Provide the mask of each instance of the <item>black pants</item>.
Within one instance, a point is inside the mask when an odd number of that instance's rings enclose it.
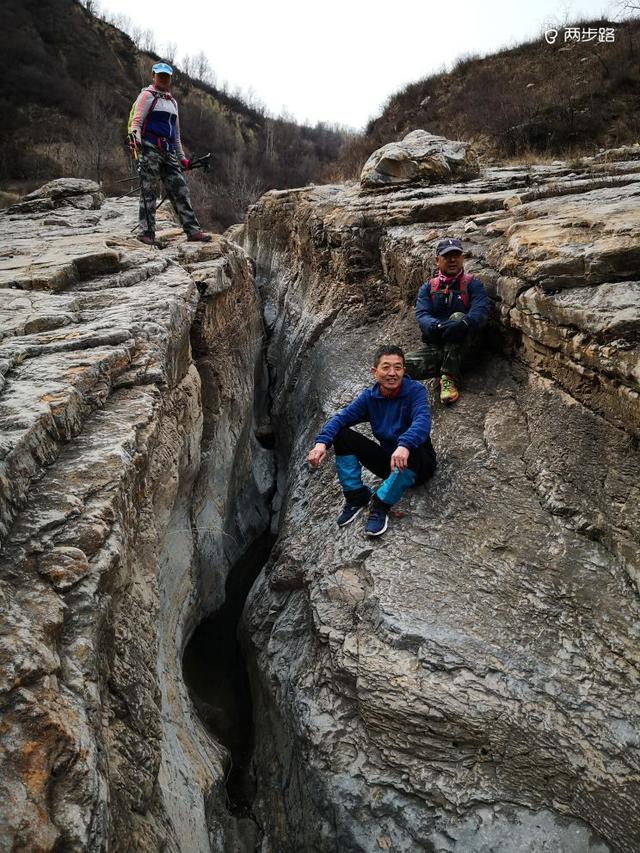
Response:
[[[343,428],[335,438],[333,444],[336,455],[355,455],[362,465],[377,476],[384,480],[391,474],[390,464],[391,454],[386,452],[379,444],[351,428]],[[416,485],[423,483],[433,475],[436,467],[436,456],[429,436],[426,441],[419,447],[409,451],[408,467],[416,474]]]

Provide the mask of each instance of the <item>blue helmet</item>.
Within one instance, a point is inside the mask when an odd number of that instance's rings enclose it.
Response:
[[[173,75],[173,69],[168,63],[161,62],[153,65],[152,70],[153,74],[166,74]]]

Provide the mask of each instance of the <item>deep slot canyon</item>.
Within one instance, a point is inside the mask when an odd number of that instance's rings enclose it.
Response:
[[[199,716],[206,728],[229,752],[229,763],[226,773],[227,808],[234,816],[251,817],[255,790],[251,761],[254,744],[253,706],[249,680],[241,648],[237,637],[238,623],[249,591],[267,560],[275,539],[270,533],[265,533],[252,544],[232,568],[226,581],[224,602],[218,610],[203,620],[196,628],[186,647],[183,658],[183,674]]]
[[[38,198],[0,213],[0,231],[8,247],[0,282],[8,332],[0,341],[2,449],[0,589],[4,601],[0,808],[1,839],[7,850],[169,851],[173,853],[417,853],[636,853],[640,846],[639,559],[640,495],[637,255],[640,249],[638,160],[592,161],[580,171],[563,164],[483,168],[445,184],[388,186],[372,191],[356,183],[266,193],[250,210],[246,221],[206,245],[184,243],[166,210],[160,220],[164,251],[143,247],[130,237],[136,202],[105,198],[91,181],[56,182]],[[391,340],[410,350],[420,344],[413,311],[417,286],[429,276],[434,241],[443,233],[464,234],[468,268],[484,281],[493,305],[486,357],[465,375],[461,399],[449,410],[432,400],[437,472],[428,485],[409,492],[381,541],[366,539],[361,526],[336,529],[341,500],[331,458],[315,473],[304,462],[320,424],[369,382],[369,357],[378,344]]]

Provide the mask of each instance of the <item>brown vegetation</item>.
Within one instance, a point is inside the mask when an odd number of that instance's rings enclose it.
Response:
[[[390,98],[380,117],[370,122],[364,135],[347,141],[341,154],[339,166],[334,169],[335,176],[356,177],[369,154],[382,145],[397,139],[418,128],[451,138],[475,141],[485,153],[498,157],[573,156],[592,153],[600,147],[611,147],[637,141],[640,131],[640,20],[629,20],[619,25],[604,21],[579,22],[571,25],[581,29],[615,27],[615,42],[563,41],[563,26],[555,45],[547,44],[542,35],[537,40],[484,58],[466,57],[460,59],[450,72],[434,74],[408,86]]]
[[[74,0],[6,0],[0,7],[0,54],[4,57],[5,79],[0,102],[4,120],[0,129],[0,189],[30,189],[53,177],[77,176],[98,179],[108,193],[122,193],[124,184],[116,182],[130,173],[130,163],[123,143],[130,106],[141,87],[150,83],[150,66],[160,58],[169,59],[176,47],[169,45],[164,57],[157,56],[151,31],[132,31],[133,38],[112,24],[95,16],[96,4]],[[269,118],[260,104],[248,105],[241,97],[215,87],[215,74],[204,54],[184,60],[193,77],[177,69],[173,89],[180,106],[183,141],[188,154],[195,156],[212,151],[213,169],[205,176],[190,176],[194,193],[205,206],[198,208],[207,227],[222,228],[241,219],[247,206],[267,189],[297,186],[319,180],[327,166],[336,160],[344,135],[339,129],[320,124],[313,128],[298,125],[288,118]]]

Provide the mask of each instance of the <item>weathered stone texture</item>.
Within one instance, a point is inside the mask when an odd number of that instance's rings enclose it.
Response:
[[[4,606],[0,645],[2,680],[0,687],[0,848],[8,850],[242,850],[235,824],[224,808],[225,753],[198,722],[181,676],[181,655],[190,631],[223,593],[225,573],[243,545],[225,542],[237,533],[237,492],[248,494],[256,508],[241,530],[248,537],[264,528],[270,486],[268,461],[254,475],[253,438],[254,381],[262,347],[262,326],[249,259],[223,237],[201,246],[177,241],[178,231],[165,229],[165,252],[144,248],[130,236],[138,205],[132,200],[110,200],[91,213],[75,202],[94,188],[54,184],[33,196],[56,202],[62,220],[21,208],[0,215],[3,248],[0,273],[0,422],[2,429],[0,468],[0,593]],[[208,504],[193,513],[194,494]],[[198,353],[192,358],[192,330]]]
[[[271,850],[522,852],[636,851],[640,846],[640,826],[636,819],[640,762],[638,685],[640,605],[638,403],[638,292],[632,260],[640,246],[636,198],[640,175],[627,169],[622,190],[592,190],[586,175],[571,176],[561,166],[489,171],[463,187],[395,190],[363,200],[351,185],[266,194],[252,209],[242,236],[256,263],[269,326],[275,420],[280,441],[282,502],[280,536],[264,575],[253,589],[245,611],[243,634],[259,703],[256,766],[261,786],[257,806]],[[463,234],[469,221],[467,269],[482,276],[496,305],[490,331],[509,357],[493,352],[465,378],[461,401],[450,411],[435,405],[434,438],[440,464],[433,480],[404,501],[383,540],[368,541],[356,524],[338,532],[334,521],[342,501],[330,460],[318,473],[309,473],[304,461],[320,423],[368,382],[366,359],[379,342],[392,340],[412,349],[420,343],[412,311],[418,285],[429,275],[436,238]],[[524,202],[505,213],[503,201],[516,190]]]
[[[406,135],[401,142],[390,143],[372,153],[363,167],[360,180],[361,185],[364,189],[413,184],[436,184],[459,180],[466,180],[478,176],[480,170],[477,157],[469,143],[450,140],[423,130],[415,130]]]

